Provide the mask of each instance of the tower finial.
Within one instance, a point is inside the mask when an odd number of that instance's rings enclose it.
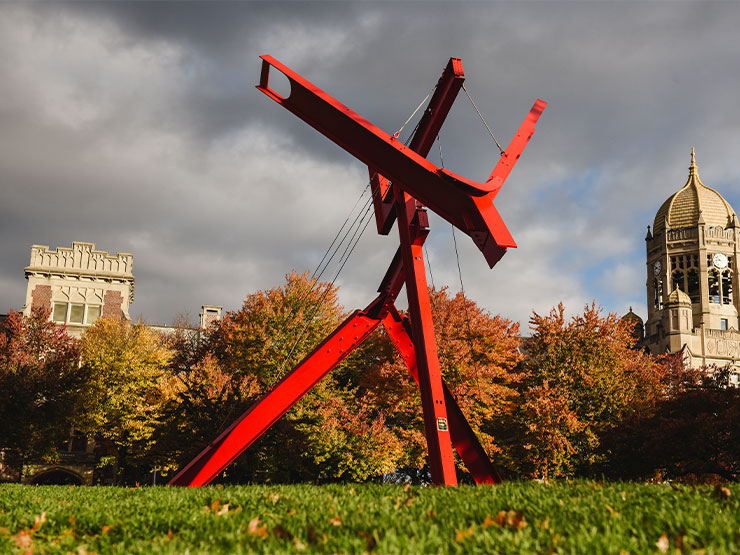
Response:
[[[695,157],[695,151],[693,147],[692,146],[691,157],[691,164],[689,169],[691,173],[695,173],[697,168],[696,166]]]

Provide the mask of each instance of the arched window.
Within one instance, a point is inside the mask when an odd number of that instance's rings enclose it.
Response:
[[[697,269],[692,269],[687,272],[687,293],[691,299],[692,303],[698,303],[700,299],[700,286],[699,273]]]
[[[663,295],[663,284],[662,279],[654,279],[653,283],[654,299],[654,308],[657,310],[661,310],[663,306],[662,307]]]
[[[713,269],[708,272],[709,298],[709,302],[719,304],[720,302],[720,287],[719,276],[717,270]]]
[[[683,271],[679,270],[672,271],[671,277],[672,285],[671,289],[675,289],[677,287],[686,293],[686,285],[684,279],[684,275]]]
[[[730,270],[726,270],[721,273],[721,281],[722,303],[725,304],[731,304],[732,300],[732,273]]]

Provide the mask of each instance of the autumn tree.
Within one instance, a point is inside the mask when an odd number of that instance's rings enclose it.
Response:
[[[522,386],[522,402],[519,412],[523,468],[525,473],[537,477],[567,476],[586,471],[601,459],[598,449],[600,435],[612,430],[627,417],[646,413],[654,406],[663,389],[663,375],[653,359],[641,351],[633,349],[634,341],[628,323],[611,314],[603,316],[595,303],[585,307],[584,312],[567,320],[562,303],[545,316],[535,313],[530,321],[533,334],[524,343],[526,357],[522,366],[525,376]]]
[[[520,340],[518,324],[497,315],[491,315],[460,293],[452,297],[444,290],[429,289],[442,376],[474,431],[491,458],[498,464],[509,465],[510,457],[507,423],[517,405],[518,393],[515,386],[521,377],[515,370],[522,357],[519,351]],[[380,333],[369,345],[370,356],[366,355],[367,369],[361,378],[360,398],[375,417],[383,417],[403,447],[402,467],[420,468],[427,464],[427,450],[419,390],[402,359],[395,351],[384,334]],[[462,462],[457,460],[458,468],[463,468]]]
[[[119,318],[99,318],[81,337],[82,362],[88,376],[83,398],[83,402],[77,423],[78,428],[92,437],[109,441],[116,449],[120,477],[126,480],[128,467],[145,464],[147,454],[153,444],[153,436],[156,429],[163,422],[165,405],[178,392],[179,384],[165,369],[172,355],[159,334],[141,323],[132,324]]]
[[[79,366],[79,349],[76,341],[67,335],[65,328],[53,324],[50,320],[48,310],[33,309],[31,316],[27,317],[13,310],[0,326],[0,451],[6,450],[6,461],[14,461],[20,468],[24,459],[43,457],[51,461],[55,460],[56,446],[69,436],[72,417],[77,407],[81,386],[84,381],[84,372]]]
[[[151,452],[161,472],[165,475],[187,463],[227,425],[247,407],[260,392],[255,376],[241,371],[234,375],[215,354],[225,346],[220,336],[221,324],[215,321],[206,329],[197,328],[185,319],[174,322],[174,331],[166,336],[165,341],[172,354],[167,370],[172,379],[178,384],[177,394],[169,399],[164,409],[165,415],[163,424],[156,429],[154,437],[155,445]]]
[[[175,371],[188,384],[183,396],[183,408],[191,412],[181,417],[197,426],[198,450],[270,389],[339,324],[344,316],[337,298],[337,289],[329,283],[318,283],[294,272],[287,276],[285,285],[248,295],[240,310],[229,313],[196,344],[181,341],[175,359],[182,362]],[[363,357],[355,354],[322,380],[229,467],[227,474],[239,480],[292,482],[297,481],[361,480],[393,469],[400,454],[400,447],[381,417],[373,420],[355,396],[356,376]]]
[[[682,352],[662,357],[659,363],[664,372],[666,386],[653,411],[626,420],[603,440],[608,456],[604,469],[604,474],[621,479],[685,479],[707,475],[718,475],[725,479],[737,479],[740,475],[740,389],[731,386],[730,368],[712,366],[696,369],[684,367]]]

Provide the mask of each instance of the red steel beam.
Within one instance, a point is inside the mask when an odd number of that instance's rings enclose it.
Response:
[[[493,200],[510,168],[521,155],[514,148],[499,160],[488,181],[480,184],[435,165],[345,106],[274,58],[264,55],[260,83],[257,88],[363,162],[371,168],[382,168],[383,174],[404,190],[465,233],[471,236],[491,267],[502,257],[507,248],[517,246],[493,204]],[[274,68],[284,74],[290,83],[291,91],[287,97],[283,97],[269,87],[270,68]],[[520,129],[520,134],[528,140],[534,130],[534,124],[547,104],[538,99]]]
[[[431,99],[420,120],[409,146],[415,152],[426,157],[448,114],[465,79],[461,58],[451,57],[436,86]],[[395,200],[388,179],[381,175],[377,169],[369,168],[371,188],[373,199],[378,232],[383,235],[388,234],[395,220]]]
[[[226,430],[185,467],[170,480],[169,485],[175,485],[195,487],[210,483],[214,478],[282,416],[321,379],[372,333],[380,323],[380,319],[368,317],[364,312],[354,311],[338,328],[307,356],[272,389],[244,413]]]
[[[448,420],[439,364],[423,255],[423,243],[427,233],[421,230],[426,227],[427,222],[421,222],[422,215],[426,220],[426,212],[422,207],[419,211],[414,197],[396,188],[396,213],[400,240],[413,341],[417,364],[418,379],[422,403],[430,470],[433,483],[437,485],[457,485],[457,480],[453,455],[450,441]]]
[[[495,468],[448,388],[443,380],[442,384],[449,423],[451,441],[466,467],[473,477],[477,484],[496,484],[502,481],[501,476]],[[410,326],[407,318],[402,317],[394,307],[391,308],[382,320],[389,337],[401,355],[414,380],[419,383],[414,346],[410,333]]]

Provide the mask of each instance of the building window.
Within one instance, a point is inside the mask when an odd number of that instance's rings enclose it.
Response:
[[[724,318],[723,317],[720,321],[720,329],[723,330],[727,330],[728,328],[728,319]]]
[[[663,279],[656,279],[653,281],[654,303],[654,308],[657,310],[662,310],[663,306]]]
[[[70,310],[69,322],[76,324],[82,324],[84,319],[84,311],[85,307],[84,304],[72,304]]]
[[[718,273],[716,270],[712,270],[708,273],[709,289],[709,302],[711,303],[720,304],[720,282]]]
[[[723,304],[731,304],[732,300],[732,275],[729,270],[725,270],[721,275],[722,295],[722,300]]]
[[[54,303],[53,316],[52,318],[54,322],[66,323],[67,319],[67,311],[68,303]]]
[[[86,323],[91,325],[99,318],[101,311],[101,307],[98,305],[92,305],[88,306]]]
[[[91,325],[99,318],[101,311],[101,305],[95,305],[75,304],[55,302],[53,310],[52,319],[55,323],[74,324],[80,325],[84,324]],[[87,317],[85,320],[85,313]]]
[[[692,269],[687,272],[687,282],[688,286],[687,293],[691,299],[692,303],[699,303],[700,297],[700,284],[699,275],[698,270]]]

